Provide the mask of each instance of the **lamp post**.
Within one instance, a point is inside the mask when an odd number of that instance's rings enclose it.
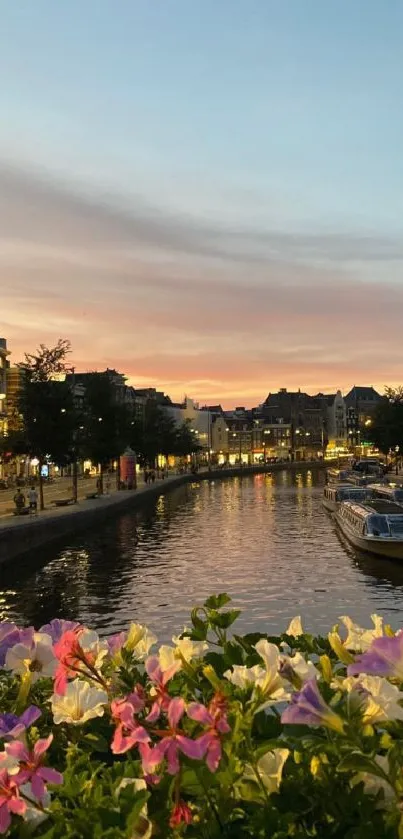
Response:
[[[395,449],[396,460],[395,471],[396,475],[398,475],[398,457],[400,449],[400,446],[396,444]]]
[[[310,432],[305,432],[305,440],[306,446],[308,443],[310,441],[306,439],[310,437]],[[304,460],[306,455],[305,447],[304,450]]]
[[[70,368],[66,368],[67,372],[70,372],[72,376],[72,382],[71,386],[72,398],[73,424],[73,460],[72,464],[73,470],[73,503],[77,503],[78,497],[78,481],[77,458],[77,434],[76,421],[75,398],[75,366]]]
[[[294,448],[295,460],[296,458],[297,441],[299,445],[299,440],[300,430],[298,427],[295,431],[295,436],[296,438],[298,434],[298,441],[294,439]]]
[[[264,465],[266,465],[266,435],[270,433],[269,430],[264,430],[263,437],[263,449],[264,461]]]

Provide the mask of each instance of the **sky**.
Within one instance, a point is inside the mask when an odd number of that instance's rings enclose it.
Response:
[[[1,5],[0,84],[3,117],[0,138],[0,335],[6,338],[14,364],[41,343],[52,345],[60,336],[72,342],[71,362],[80,370],[117,368],[137,387],[154,386],[178,400],[186,394],[203,403],[256,406],[278,387],[328,392],[354,385],[402,384],[403,321],[403,5],[400,0],[174,0],[14,0]]]

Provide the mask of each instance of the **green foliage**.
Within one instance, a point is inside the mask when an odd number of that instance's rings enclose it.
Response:
[[[151,399],[146,404],[143,418],[132,420],[130,428],[129,441],[130,445],[138,454],[141,465],[154,467],[156,459],[158,454],[182,456],[190,455],[200,449],[196,442],[188,424],[184,423],[181,427],[177,428],[174,420],[168,414],[162,405]]]
[[[79,724],[54,723],[51,710],[52,680],[41,677],[29,687],[18,676],[0,669],[0,701],[2,711],[15,713],[18,697],[41,708],[42,716],[25,735],[30,748],[41,737],[54,734],[46,763],[63,773],[63,785],[50,787],[51,800],[39,814],[42,823],[32,827],[14,814],[8,836],[37,839],[176,839],[181,836],[191,839],[307,839],[402,839],[403,755],[402,684],[394,678],[380,680],[378,694],[370,695],[370,684],[354,693],[345,681],[346,669],[327,639],[306,634],[273,636],[255,632],[244,636],[228,632],[239,614],[226,594],[213,595],[191,612],[191,628],[182,635],[167,661],[177,660],[176,670],[157,689],[149,674],[155,671],[155,660],[144,663],[149,647],[144,648],[145,629],[135,625],[125,639],[94,668],[94,658],[89,659],[92,670],[81,671],[80,679],[107,691],[102,714]],[[222,754],[213,770],[206,764],[206,753],[179,754],[180,769],[170,774],[163,756],[155,767],[158,783],[144,784],[140,750],[135,743],[124,753],[113,753],[110,746],[119,719],[111,701],[135,695],[140,700],[133,723],[147,732],[152,749],[164,737],[184,737],[196,744],[205,735],[217,737]],[[300,666],[311,667],[310,676],[320,696],[319,709],[325,705],[343,724],[337,729],[328,724],[326,714],[315,722],[282,721],[282,711],[303,686]],[[166,704],[160,707],[159,717],[150,719],[150,710],[158,695],[167,702],[180,696],[186,710],[175,728],[168,720]],[[190,702],[201,704],[214,722],[200,723],[190,711]],[[171,818],[179,801],[187,805],[188,821],[175,826]],[[387,712],[391,686],[396,695],[390,717]],[[159,652],[159,666],[163,670],[165,646]],[[130,731],[130,717],[125,717],[124,732]],[[371,708],[371,725],[365,717],[366,709]],[[384,688],[386,705],[381,705]]]
[[[403,393],[402,388],[394,389],[388,388],[385,395],[387,397],[377,406],[371,426],[365,430],[366,435],[370,437],[372,443],[380,449],[384,454],[388,454],[390,450],[394,451],[396,446],[399,446],[400,452],[403,452]]]
[[[99,464],[104,467],[112,460],[118,458],[124,451],[128,443],[130,435],[130,416],[126,406],[117,400],[115,388],[107,372],[101,373],[94,372],[86,378],[83,412],[80,421],[82,429],[80,436],[80,443],[81,455],[88,458],[94,463]]]

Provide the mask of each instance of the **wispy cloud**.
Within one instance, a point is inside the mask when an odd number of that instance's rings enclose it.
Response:
[[[147,381],[172,391],[174,397],[190,391],[201,399],[224,397],[228,403],[261,400],[269,389],[283,385],[312,388],[346,386],[355,381],[378,383],[399,380],[402,349],[401,322],[403,287],[393,282],[388,265],[403,261],[403,240],[340,232],[306,233],[244,228],[237,229],[163,213],[139,197],[135,204],[114,196],[93,194],[4,165],[0,167],[0,275],[1,279],[0,330],[8,338],[15,360],[39,341],[51,342],[61,335],[72,338],[76,363],[88,369],[109,364],[124,370],[137,384]]]

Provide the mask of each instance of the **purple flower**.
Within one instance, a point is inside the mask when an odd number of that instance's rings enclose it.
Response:
[[[52,639],[53,644],[57,643],[66,631],[75,629],[79,625],[77,622],[68,620],[55,618],[49,623],[42,626],[39,630],[39,632],[48,634]]]
[[[0,667],[4,667],[7,652],[10,648],[20,642],[29,644],[33,638],[34,628],[21,629],[15,624],[11,622],[2,622],[0,625]]]
[[[128,632],[121,632],[110,636],[106,638],[110,655],[113,656],[117,654],[122,648],[126,642],[128,637]]]
[[[41,716],[41,711],[36,706],[29,706],[23,713],[21,716],[9,713],[0,714],[0,738],[7,740],[12,740],[17,738]]]
[[[315,726],[326,726],[340,733],[344,731],[344,724],[342,720],[327,704],[320,693],[317,684],[316,679],[311,679],[305,683],[301,691],[293,694],[290,705],[285,710],[282,714],[281,721],[286,724],[299,724]]]
[[[375,639],[367,651],[356,658],[355,662],[348,667],[348,675],[354,676],[364,673],[377,676],[396,678],[403,682],[403,632],[393,637],[383,636]]]

